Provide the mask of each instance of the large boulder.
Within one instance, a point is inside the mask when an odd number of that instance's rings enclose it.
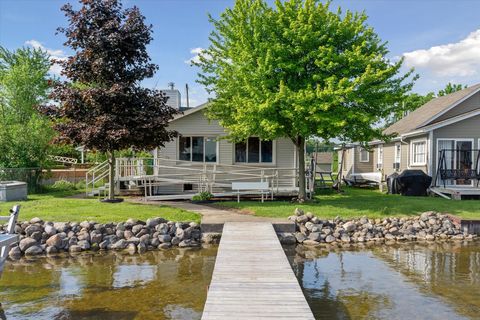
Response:
[[[45,225],[44,229],[45,233],[49,236],[51,236],[57,233],[57,232],[56,228],[52,225],[50,224],[46,224],[48,225]]]
[[[349,221],[347,222],[343,225],[343,229],[344,228],[346,232],[352,232],[356,230],[356,225],[353,221]]]
[[[19,242],[19,247],[22,252],[26,252],[27,249],[38,244],[38,242],[34,239],[28,237],[23,239]]]
[[[62,248],[63,243],[62,238],[60,235],[61,234],[56,234],[54,235],[53,235],[46,240],[46,244],[49,246],[54,247],[58,248],[56,249]]]
[[[43,252],[42,248],[38,245],[34,245],[25,250],[25,255],[28,256],[38,255],[43,253]]]

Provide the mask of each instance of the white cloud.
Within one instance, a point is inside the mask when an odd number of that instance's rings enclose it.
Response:
[[[185,63],[190,65],[194,63],[199,63],[200,61],[200,56],[205,53],[205,49],[201,48],[202,47],[198,47],[190,50],[190,52],[193,56],[193,57],[189,59],[184,61]],[[209,56],[208,55],[204,55],[204,57],[208,59]]]
[[[426,49],[422,49],[404,53],[405,63],[407,67],[423,68],[432,73],[432,75],[440,77],[470,77],[476,75],[480,66],[480,28],[470,34],[465,38],[456,43],[452,43],[436,46]]]
[[[62,50],[56,50],[48,48],[46,48],[43,44],[36,40],[32,39],[25,42],[25,45],[30,46],[36,49],[40,49],[43,51],[47,52],[50,56],[51,60],[66,60],[66,53]],[[49,72],[53,75],[60,76],[62,69],[60,65],[58,64],[53,64],[50,68]]]

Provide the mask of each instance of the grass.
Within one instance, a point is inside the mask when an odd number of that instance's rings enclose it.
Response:
[[[234,208],[241,209],[254,213],[255,215],[267,217],[287,217],[293,214],[295,207],[302,208],[305,212],[309,211],[322,218],[333,218],[337,216],[348,218],[367,216],[371,218],[398,217],[415,215],[427,211],[434,211],[453,214],[466,219],[480,219],[480,201],[476,200],[467,200],[459,201],[449,200],[437,197],[408,197],[397,195],[389,195],[381,193],[377,190],[353,188],[345,188],[343,194],[338,194],[330,190],[325,190],[319,195],[315,196],[314,201],[303,204],[302,205],[285,201],[277,201],[261,203],[256,201],[224,202],[218,205]]]
[[[100,223],[125,221],[129,218],[133,218],[143,220],[153,217],[161,217],[173,221],[191,221],[200,222],[200,215],[187,211],[166,206],[153,205],[125,202],[113,204],[103,203],[96,199],[89,199],[73,198],[67,197],[79,192],[71,190],[69,191],[61,191],[29,195],[27,201],[0,203],[0,215],[6,215],[8,211],[14,204],[19,203],[21,207],[19,218],[20,221],[24,221],[29,220],[34,217],[38,217],[46,221],[54,221],[58,222],[75,221],[79,222],[84,220],[95,221]]]

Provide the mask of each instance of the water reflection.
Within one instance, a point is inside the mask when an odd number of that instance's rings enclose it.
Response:
[[[117,320],[128,319],[199,319],[206,299],[207,287],[210,283],[217,247],[198,249],[181,249],[151,252],[141,255],[132,256],[114,253],[83,255],[65,258],[42,258],[8,263],[0,282],[0,299],[3,309],[0,313],[0,319],[113,319]]]
[[[329,251],[325,249],[306,248],[301,246],[286,248],[287,254],[316,318],[335,319],[478,319],[480,312],[480,249],[478,241],[476,244],[434,244],[430,245],[410,244],[395,246],[375,246],[370,248]]]

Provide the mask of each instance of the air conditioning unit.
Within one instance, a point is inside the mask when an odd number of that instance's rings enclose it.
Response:
[[[400,169],[400,163],[396,162],[394,163],[393,164],[393,169],[398,170]]]

